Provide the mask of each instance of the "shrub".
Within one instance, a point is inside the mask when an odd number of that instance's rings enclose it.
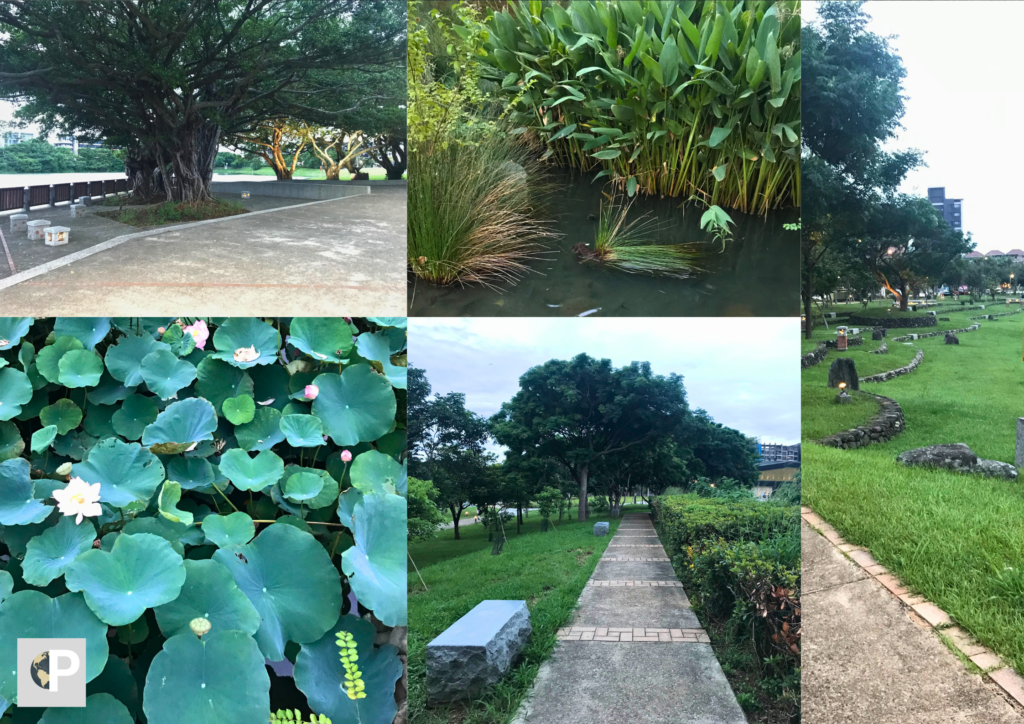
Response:
[[[691,547],[701,547],[706,541],[756,541],[765,540],[784,533],[794,527],[798,528],[799,508],[768,505],[752,499],[722,501],[714,498],[702,498],[695,495],[661,496],[652,500],[652,508],[661,536],[662,542],[671,558]]]
[[[391,722],[397,711],[394,686],[404,670],[396,647],[374,645],[380,629],[406,626],[406,479],[404,462],[405,319],[272,319],[0,318],[0,552],[6,560],[0,578],[0,706],[16,701],[16,638],[85,637],[88,680],[116,697],[121,721],[143,716],[151,724],[269,722],[271,709],[298,707],[336,721]],[[338,685],[346,675],[336,639],[357,650],[366,687],[353,698]],[[294,689],[274,701],[265,662],[286,659],[294,662]]]
[[[560,505],[564,502],[564,497],[560,490],[554,487],[548,486],[543,489],[535,496],[539,511],[542,521],[541,528],[543,532],[547,532],[551,516],[556,512],[560,510]]]
[[[423,540],[433,537],[439,526],[446,521],[445,515],[437,508],[436,503],[438,492],[431,481],[421,480],[412,476],[408,480],[408,540]]]

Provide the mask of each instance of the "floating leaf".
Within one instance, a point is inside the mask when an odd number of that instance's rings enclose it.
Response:
[[[131,394],[126,398],[121,406],[112,416],[111,423],[116,433],[130,440],[139,440],[147,426],[156,421],[160,410],[153,398],[141,395]]]
[[[100,500],[112,506],[122,508],[137,501],[147,504],[165,477],[164,467],[157,457],[137,443],[126,443],[114,437],[99,442],[90,449],[85,461],[72,465],[72,475],[92,484],[101,483]]]
[[[313,498],[302,501],[305,507],[311,509],[319,509],[330,505],[338,498],[338,483],[326,470],[302,467],[294,465],[288,465],[285,470],[280,485],[280,491],[283,496],[283,490],[288,488],[290,478],[294,475],[301,473],[306,473],[319,476],[323,485]]]
[[[406,541],[404,537],[407,523],[406,500],[397,495],[367,494],[354,509],[355,528],[353,535],[355,545],[342,553],[342,569],[348,578],[353,591],[363,606],[372,609],[379,620],[389,626],[406,626]]]
[[[291,415],[283,415],[280,420],[280,429],[285,435],[289,445],[293,447],[318,447],[324,444],[324,431],[322,421],[315,416],[302,414],[293,414]]]
[[[342,317],[330,317],[326,318],[293,318],[289,328],[289,336],[286,341],[297,349],[319,360],[334,362],[344,362],[352,350],[355,331]]]
[[[226,516],[218,515],[210,515],[202,520],[202,529],[208,541],[221,548],[244,545],[251,541],[255,534],[255,526],[251,517],[242,512],[235,512]]]
[[[190,458],[174,457],[169,460],[166,466],[166,478],[179,483],[181,487],[188,490],[209,488],[211,484],[215,482],[215,474],[212,466],[207,460],[200,458]]]
[[[10,526],[41,523],[54,508],[34,498],[34,487],[31,479],[29,462],[23,458],[15,458],[0,462],[0,525]]]
[[[19,457],[24,450],[25,444],[16,425],[11,422],[0,422],[0,461],[8,460]]]
[[[58,380],[61,385],[70,388],[93,387],[99,384],[104,370],[102,358],[94,352],[86,350],[71,350],[63,355],[59,361],[58,366],[59,373]]]
[[[259,365],[266,365],[276,362],[281,340],[278,331],[267,323],[255,318],[231,318],[217,328],[213,336],[214,345],[217,351],[210,356],[222,360],[235,367],[245,369]],[[239,355],[239,350],[244,350],[254,347],[256,355],[252,360]]]
[[[235,425],[243,425],[252,422],[255,412],[255,403],[252,397],[247,395],[241,395],[241,396],[225,399],[222,404],[222,412],[224,417],[230,422]]]
[[[390,341],[384,332],[370,334],[363,334],[358,337],[357,346],[359,353],[363,358],[381,362],[384,374],[395,388],[406,389],[406,368],[393,365],[390,360]]]
[[[405,479],[405,471],[404,466],[400,464],[392,457],[371,449],[354,458],[349,475],[353,486],[366,494],[372,493],[395,494],[401,481]]]
[[[22,565],[24,581],[32,586],[43,587],[63,575],[67,566],[80,554],[91,549],[97,534],[90,520],[83,520],[81,524],[76,525],[74,516],[65,516],[54,526],[47,529],[29,541]]]
[[[159,414],[156,421],[145,428],[142,439],[142,444],[147,447],[163,444],[183,445],[188,446],[199,441],[213,439],[213,433],[217,428],[217,416],[212,404],[201,398],[190,398],[170,404]]]
[[[77,350],[84,350],[84,345],[74,337],[62,336],[56,338],[53,344],[45,346],[39,352],[35,361],[36,366],[40,374],[49,382],[55,384],[59,384],[59,361],[67,352]]]
[[[323,421],[327,432],[336,444],[344,446],[354,445],[362,441],[372,441],[389,432],[393,423],[397,405],[392,387],[387,379],[377,374],[367,364],[356,364],[346,368],[341,375],[327,373],[319,375],[313,382],[319,389],[319,393],[312,406],[312,413]]]
[[[155,340],[149,335],[143,336],[130,336],[120,339],[116,345],[108,348],[104,359],[107,367],[112,377],[130,387],[138,386],[144,382],[141,369],[143,360],[154,351],[161,350],[169,351],[169,346]]]
[[[78,339],[83,345],[86,350],[93,350],[97,344],[105,338],[111,329],[111,318],[71,317],[60,317],[55,320],[54,327],[54,333],[57,337],[68,336]]]
[[[295,659],[294,678],[296,686],[305,694],[311,708],[335,722],[358,722],[362,724],[390,724],[398,713],[393,690],[404,672],[397,647],[389,645],[374,647],[376,631],[371,623],[352,615],[343,615],[332,629],[316,642],[303,645]],[[346,671],[340,657],[336,637],[339,632],[351,633],[358,657],[358,667],[365,687],[366,698],[350,699],[341,683],[346,680]]]
[[[143,533],[134,535],[122,534],[116,540],[110,553],[96,548],[87,551],[74,560],[65,570],[65,583],[69,590],[83,593],[90,609],[104,622],[112,626],[121,626],[134,622],[148,609],[174,600],[179,594],[185,579],[185,571],[181,557],[165,539],[155,535]]]
[[[240,448],[247,451],[262,450],[267,450],[285,439],[285,435],[280,428],[281,411],[271,407],[261,407],[255,411],[252,422],[235,427],[236,440]]]
[[[281,478],[284,468],[282,459],[272,451],[266,450],[262,451],[254,458],[250,458],[248,454],[243,450],[237,448],[226,451],[221,457],[220,472],[229,479],[237,489],[249,491],[261,491],[277,482]]]
[[[185,582],[178,597],[172,601],[153,609],[161,632],[168,638],[180,634],[192,634],[188,623],[198,617],[206,618],[212,625],[212,631],[238,630],[253,636],[260,627],[260,616],[247,597],[240,591],[228,570],[218,562],[211,560],[185,560],[184,564],[186,572]]]
[[[254,724],[270,721],[269,680],[263,656],[254,639],[240,631],[214,629],[199,640],[191,631],[169,638],[150,664],[143,696],[143,708],[149,724]]]
[[[158,508],[160,515],[172,522],[179,523],[189,526],[193,525],[194,519],[192,513],[178,509],[177,504],[181,501],[182,487],[179,483],[169,480],[164,482],[158,500]]]
[[[43,408],[40,412],[39,419],[44,426],[55,425],[59,434],[64,435],[78,427],[82,420],[83,416],[81,409],[68,398],[62,398],[52,405]]]
[[[287,478],[283,487],[283,491],[285,496],[294,502],[301,502],[316,497],[323,487],[323,481],[318,474],[310,472],[300,472]]]
[[[140,368],[140,373],[149,390],[156,394],[162,399],[168,399],[176,395],[179,391],[192,383],[196,378],[196,368],[188,362],[179,358],[169,350],[159,349],[148,354],[142,361]]]
[[[0,350],[6,350],[15,347],[29,330],[34,320],[33,318],[5,317],[0,317]]]
[[[0,421],[10,420],[21,414],[23,405],[28,404],[33,398],[33,389],[30,379],[25,373],[12,368],[7,367],[0,370]]]
[[[283,660],[285,644],[290,641],[302,644],[317,640],[335,624],[341,609],[342,601],[341,585],[337,571],[323,547],[313,536],[289,525],[272,524],[247,545],[217,550],[212,559],[227,567],[238,585],[259,612],[262,622],[256,638],[262,652],[271,661]]]

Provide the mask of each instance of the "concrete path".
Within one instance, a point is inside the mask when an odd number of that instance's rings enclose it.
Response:
[[[0,309],[11,316],[162,316],[175,314],[270,316],[405,316],[406,197],[404,188],[375,188],[371,194],[284,207],[234,217],[147,231],[124,226],[124,234],[135,234],[123,242],[105,241],[79,254],[55,260],[44,272],[4,288],[4,279],[0,278]],[[117,224],[108,220],[94,221],[98,225]]]
[[[1024,717],[989,683],[971,673],[939,639],[928,625],[863,569],[855,564],[806,523],[802,523],[802,717],[805,724],[1022,724]]]
[[[579,600],[570,626],[559,630],[559,641],[551,658],[541,666],[531,692],[518,711],[514,724],[743,724],[747,721],[675,574],[647,514],[629,514],[624,517]]]

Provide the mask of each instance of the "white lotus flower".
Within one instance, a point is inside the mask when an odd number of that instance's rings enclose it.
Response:
[[[245,362],[250,362],[256,360],[260,355],[253,345],[247,348],[239,348],[234,351],[233,355],[234,361]]]
[[[71,462],[66,462],[58,467],[56,471],[59,475],[68,475],[71,471],[73,466]]]
[[[90,484],[77,477],[73,477],[64,489],[57,489],[53,490],[53,496],[58,503],[59,510],[64,516],[77,515],[76,525],[81,523],[84,517],[95,517],[102,514],[102,508],[99,503],[101,483]]]

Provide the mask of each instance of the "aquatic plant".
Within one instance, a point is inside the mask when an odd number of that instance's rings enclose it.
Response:
[[[766,213],[768,209],[799,204],[800,53],[799,2],[762,0],[713,2],[641,0],[575,0],[568,5],[519,0],[487,18],[487,72],[507,105],[512,123],[548,144],[547,155],[563,165],[584,170],[596,169],[626,194],[697,195],[708,205],[717,204],[747,212]]]
[[[606,200],[602,200],[596,239],[593,249],[583,244],[575,245],[574,250],[581,260],[599,262],[627,272],[669,276],[684,278],[699,270],[695,263],[702,255],[697,245],[692,243],[672,244],[652,244],[648,237],[656,230],[657,224],[645,214],[632,220],[628,220],[628,213],[634,201],[622,203],[615,197],[605,193]]]
[[[713,240],[721,244],[722,250],[724,252],[726,242],[732,239],[732,231],[730,226],[735,224],[729,215],[717,205],[712,205],[702,216],[700,222],[701,229],[709,231],[712,236]]]

